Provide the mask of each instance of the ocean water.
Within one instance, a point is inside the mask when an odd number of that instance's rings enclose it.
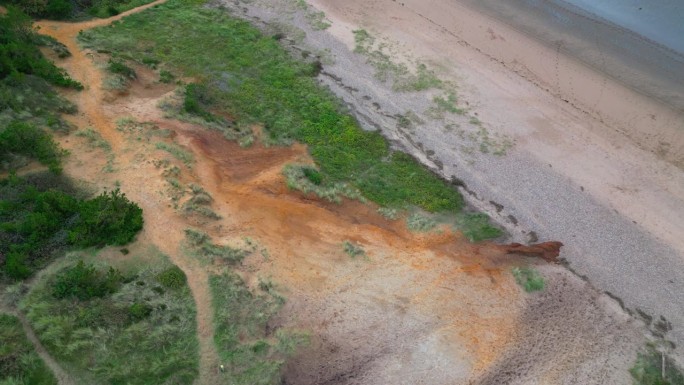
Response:
[[[621,82],[636,91],[658,100],[684,114],[684,0],[452,0],[464,3],[507,24],[556,50],[576,58],[593,68]]]
[[[617,25],[623,27],[680,53],[684,54],[684,1],[680,0],[564,0],[569,3],[579,7]]]

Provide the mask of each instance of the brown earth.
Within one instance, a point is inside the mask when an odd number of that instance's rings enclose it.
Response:
[[[158,3],[159,1],[109,19],[80,23],[40,22],[41,32],[52,36],[67,46],[74,56],[57,62],[87,88],[81,92],[64,92],[79,107],[79,114],[67,118],[78,128],[93,127],[112,146],[113,172],[103,171],[107,157],[101,149],[90,149],[83,139],[69,134],[60,141],[72,154],[65,164],[66,175],[92,182],[98,190],[117,185],[144,209],[145,228],[138,242],[152,242],[186,272],[196,304],[201,359],[199,385],[220,383],[219,359],[213,344],[212,313],[208,277],[215,267],[203,265],[182,251],[184,228],[201,227],[221,243],[231,243],[246,237],[256,240],[262,252],[249,256],[239,270],[248,283],[255,286],[259,279],[271,279],[288,300],[273,325],[302,330],[312,336],[310,345],[301,349],[286,366],[285,382],[289,384],[325,384],[378,383],[447,384],[473,382],[498,366],[519,342],[515,340],[525,334],[526,299],[508,271],[521,262],[496,245],[471,244],[445,226],[436,232],[418,234],[407,231],[404,221],[389,221],[377,213],[375,205],[346,200],[338,205],[288,190],[280,171],[286,163],[312,162],[304,146],[266,147],[258,142],[245,149],[202,127],[165,118],[156,105],[173,90],[157,81],[154,71],[136,66],[139,77],[124,94],[102,90],[103,75],[93,62],[105,59],[99,55],[79,48],[75,40],[79,30],[102,25]],[[172,164],[182,170],[177,178],[181,184],[199,183],[214,199],[211,208],[223,218],[215,221],[182,214],[177,208],[177,194],[165,179]],[[115,121],[125,116],[171,132],[170,138],[155,137],[153,132],[140,131],[138,136],[117,130]],[[195,161],[191,168],[154,147],[154,141],[173,141],[194,153]],[[352,258],[344,253],[342,245],[347,239],[363,247],[367,256]],[[572,362],[569,371],[583,364]]]

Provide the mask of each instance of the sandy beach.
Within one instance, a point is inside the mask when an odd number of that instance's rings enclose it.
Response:
[[[511,136],[517,144],[505,157],[479,156],[472,162],[464,161],[455,149],[459,140],[428,124],[417,131],[409,147],[419,157],[431,151],[444,167],[440,172],[447,178],[454,176],[465,181],[474,203],[484,209],[491,200],[505,208],[489,207],[489,211],[510,228],[533,230],[543,239],[561,240],[567,245],[563,255],[577,273],[587,277],[597,288],[621,299],[629,310],[639,309],[656,319],[661,316],[672,322],[673,330],[666,336],[680,346],[684,343],[684,315],[681,311],[681,300],[684,296],[684,178],[681,168],[684,139],[681,113],[556,50],[507,24],[458,2],[437,0],[396,2],[388,0],[339,2],[316,0],[315,4],[334,22],[329,32],[352,47],[351,29],[364,28],[389,37],[414,55],[437,65],[459,82],[459,93],[491,130]]]

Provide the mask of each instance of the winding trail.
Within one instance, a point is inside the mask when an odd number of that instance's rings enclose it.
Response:
[[[76,80],[84,84],[85,88],[82,92],[71,92],[67,97],[78,106],[79,114],[64,117],[78,128],[93,127],[112,147],[112,151],[116,154],[124,146],[124,136],[116,128],[115,120],[107,114],[104,108],[106,93],[101,87],[103,78],[101,70],[94,65],[91,53],[81,48],[77,42],[78,33],[83,30],[108,25],[127,16],[163,3],[167,0],[158,0],[106,19],[97,19],[74,23],[43,20],[34,24],[40,28],[40,33],[51,36],[66,46],[72,55],[60,61],[59,65],[63,68]],[[185,272],[196,305],[200,360],[200,374],[195,384],[202,385],[217,384],[219,358],[214,345],[213,311],[211,305],[211,295],[208,283],[208,273],[195,261],[185,256],[180,250],[180,237],[169,237],[168,229],[170,220],[173,216],[166,207],[162,207],[153,196],[143,196],[152,193],[139,188],[135,191],[123,190],[141,205],[145,214],[145,236],[151,239],[155,245]],[[71,385],[64,372],[40,345],[36,345],[38,350],[60,379],[60,384]],[[38,343],[36,336],[30,333],[32,342]],[[27,326],[25,319],[22,316],[22,323]],[[141,181],[143,187],[146,181]]]

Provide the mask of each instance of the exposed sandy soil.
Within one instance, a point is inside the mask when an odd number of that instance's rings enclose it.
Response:
[[[140,240],[152,242],[186,272],[196,302],[201,354],[199,385],[221,383],[213,340],[208,275],[212,267],[202,265],[182,251],[183,229],[200,226],[220,242],[229,243],[250,236],[267,254],[253,253],[239,270],[249,283],[256,285],[259,278],[272,279],[288,301],[274,325],[304,330],[311,334],[311,344],[303,349],[286,365],[285,384],[440,384],[475,383],[616,384],[629,382],[628,370],[642,341],[642,324],[626,316],[615,303],[563,268],[504,255],[496,246],[470,244],[447,228],[426,235],[408,232],[403,221],[388,221],[377,213],[373,205],[350,201],[337,205],[288,190],[280,171],[289,162],[311,162],[304,146],[266,148],[259,143],[245,149],[204,128],[164,118],[156,105],[173,90],[157,82],[155,73],[137,66],[138,78],[126,93],[110,93],[101,89],[103,74],[93,63],[104,58],[78,48],[74,40],[78,30],[105,24],[115,19],[73,24],[41,22],[42,31],[67,45],[74,56],[57,63],[88,87],[80,93],[66,93],[79,106],[79,113],[70,121],[79,128],[92,126],[112,145],[113,172],[103,172],[107,156],[101,149],[89,149],[84,139],[70,135],[60,141],[72,154],[64,167],[67,175],[92,182],[97,189],[112,188],[118,180],[123,191],[144,209],[145,227]],[[214,199],[212,209],[224,218],[215,222],[182,215],[174,206],[173,194],[164,176],[168,166],[159,166],[162,159],[180,168],[179,182],[201,184]],[[546,291],[528,296],[515,284],[509,268],[526,262],[536,264],[548,280]],[[152,137],[152,141],[116,130],[115,121],[125,116],[172,131],[171,138]],[[190,168],[155,148],[154,141],[174,141],[194,153],[195,163]],[[342,251],[345,239],[362,245],[368,257],[352,259]]]

